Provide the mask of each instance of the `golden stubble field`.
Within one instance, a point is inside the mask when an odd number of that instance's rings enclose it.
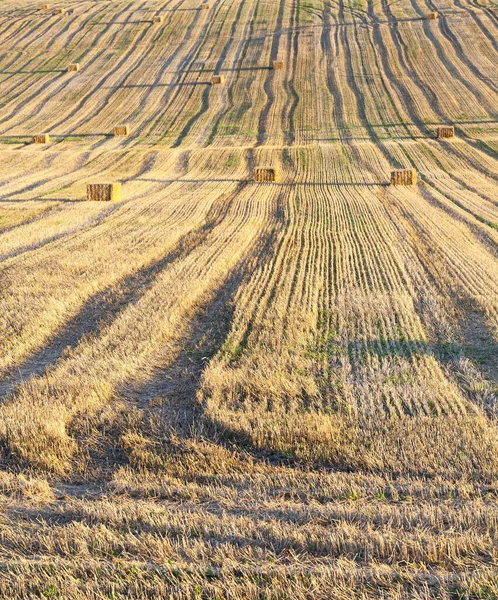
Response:
[[[490,0],[378,0],[211,0],[207,9],[196,0],[58,0],[45,9],[30,0],[0,0],[0,594],[1,598],[260,600],[391,599],[491,600],[498,597],[498,90],[498,6]],[[87,183],[121,182],[121,201],[87,202]],[[389,186],[392,169],[416,169],[416,186]],[[277,182],[254,183],[255,167],[277,168]],[[454,125],[455,138],[436,139],[437,127]],[[31,143],[44,133],[48,143]]]

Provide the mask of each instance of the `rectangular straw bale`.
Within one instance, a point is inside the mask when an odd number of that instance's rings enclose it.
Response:
[[[257,182],[276,182],[278,178],[278,169],[271,167],[256,167],[254,170],[254,180]]]
[[[33,135],[32,142],[35,144],[46,144],[50,143],[50,135],[48,134],[41,134],[37,135]]]
[[[68,65],[67,70],[69,72],[78,72],[80,69],[80,64],[78,63],[73,63]]]
[[[114,201],[120,201],[122,196],[121,191],[121,183],[95,183],[93,184],[87,184],[87,200],[92,201],[105,201],[109,202]]]
[[[153,23],[162,23],[164,21],[164,17],[161,15],[157,15],[153,17]]]
[[[399,170],[391,171],[391,185],[400,185],[407,186],[416,185],[417,179],[417,172],[413,169],[403,169]]]
[[[114,127],[114,135],[117,136],[125,136],[129,135],[130,131],[130,129],[129,125],[121,125],[123,126],[118,126]]]
[[[429,12],[431,13],[427,13],[426,17],[429,21],[430,20],[438,19],[438,12]]]
[[[437,138],[439,139],[446,138],[450,138],[454,137],[454,126],[439,126],[437,129]]]
[[[50,9],[50,5],[48,4],[44,4],[40,6],[40,10],[48,10]]]
[[[273,63],[273,70],[283,70],[284,68],[284,62],[280,60],[274,60]]]
[[[225,83],[225,76],[223,75],[214,75],[211,80],[211,84],[214,85],[221,84]]]
[[[209,10],[211,7],[209,3],[205,3],[203,4],[202,5],[202,9],[207,10]]]
[[[65,9],[63,8],[59,8],[55,10],[54,14],[58,15],[62,15],[65,14]]]

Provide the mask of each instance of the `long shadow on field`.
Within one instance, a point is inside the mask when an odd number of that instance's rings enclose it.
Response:
[[[233,183],[272,186],[283,188],[290,187],[321,187],[325,186],[346,187],[366,187],[387,186],[391,184],[387,181],[381,182],[338,182],[330,181],[308,182],[295,181],[293,182],[256,182],[251,179],[242,180],[240,179],[225,179],[221,178],[203,179],[187,179],[169,180],[142,178],[138,178],[134,181],[143,181],[147,182],[168,184],[173,183],[190,183],[194,184],[211,183]]]
[[[102,90],[103,89],[148,89],[164,87],[204,86],[211,85],[211,81],[197,81],[193,82],[178,82],[166,83],[144,84],[130,84],[111,86],[103,86]]]
[[[197,7],[195,8],[176,8],[172,9],[164,8],[159,9],[158,13],[173,12],[173,13],[180,12],[196,12],[204,9]]]
[[[0,135],[0,144],[4,143],[11,144],[15,143],[18,144],[32,145],[41,149],[43,149],[54,143],[67,140],[71,142],[71,138],[83,138],[106,137],[114,137],[113,133],[108,132],[82,133],[81,134],[72,132],[67,134],[50,134],[51,142],[48,144],[39,145],[32,142],[33,135]]]
[[[110,325],[127,307],[136,303],[153,286],[155,281],[162,271],[175,261],[187,255],[196,247],[202,243],[213,229],[219,224],[226,214],[233,199],[243,185],[227,198],[222,196],[207,215],[204,224],[181,237],[174,248],[166,255],[126,278],[116,286],[110,286],[89,299],[76,316],[66,323],[62,332],[46,346],[26,360],[22,365],[6,374],[0,384],[0,398],[7,396],[19,385],[28,378],[38,376],[54,365],[63,354],[77,345],[82,338],[95,334],[104,327]]]
[[[142,424],[145,436],[149,436],[152,422],[155,435],[159,436],[158,446],[165,444],[169,453],[171,440],[183,440],[200,431],[198,425],[203,423],[202,416],[203,409],[197,401],[197,393],[203,372],[209,362],[220,350],[231,328],[235,306],[233,301],[241,284],[252,276],[275,250],[279,233],[284,225],[284,213],[279,199],[275,208],[272,229],[261,234],[249,253],[237,263],[220,286],[206,297],[191,319],[186,333],[178,343],[176,357],[162,367],[158,365],[153,375],[144,381],[131,379],[116,391],[116,395],[145,410]],[[90,459],[96,473],[104,462],[116,469],[125,459],[120,450],[113,445],[112,437],[105,431],[100,446],[93,446],[90,452]],[[84,434],[79,439],[80,445],[87,446]]]
[[[217,68],[198,68],[190,69],[190,68],[186,71],[166,71],[165,74],[179,75],[187,73],[218,73],[229,72],[250,71],[248,72],[257,71],[266,71],[273,70],[271,66],[248,66],[246,67],[234,67],[230,68],[226,67]]]
[[[307,137],[308,141],[327,142],[341,142],[346,143],[360,141],[371,141],[372,138],[367,136],[362,137],[358,136],[351,136],[346,133],[341,137],[315,138],[308,138]],[[397,140],[401,140],[408,139],[406,140],[429,139],[435,139],[435,135],[398,135],[395,134],[387,136],[378,136],[377,139],[382,141]],[[297,129],[296,132],[300,132]]]
[[[494,339],[492,333],[486,323],[482,314],[471,312],[459,322],[459,330],[453,342],[429,342],[421,340],[389,339],[378,339],[367,342],[360,340],[351,341],[347,347],[347,353],[351,360],[358,365],[368,363],[374,357],[380,360],[397,357],[407,359],[424,356],[434,356],[443,364],[449,363],[461,356],[471,359],[475,364],[481,367],[490,381],[498,384],[498,344]],[[320,355],[327,354],[329,349],[320,346]],[[496,365],[494,371],[486,368],[492,364]],[[332,358],[337,348],[330,350]]]
[[[197,401],[196,396],[204,369],[221,348],[230,330],[234,309],[233,300],[242,281],[250,276],[247,270],[247,265],[244,260],[216,292],[209,302],[200,309],[190,325],[187,336],[182,340],[181,351],[173,363],[162,369],[158,369],[153,377],[137,385],[130,381],[120,390],[120,394],[144,406],[148,404],[152,405],[151,411],[159,413],[164,426],[170,432],[182,437],[188,437],[202,419],[203,410]],[[268,252],[274,240],[270,234],[265,241],[262,253]]]
[[[93,26],[97,26],[101,25],[105,26],[116,25],[133,25],[146,24],[150,24],[152,23],[151,19],[142,19],[144,20],[124,21],[113,21],[107,22],[101,21],[97,23],[92,23],[89,25]]]
[[[404,369],[396,371],[396,360],[400,359],[402,363],[421,356],[433,356],[442,364],[446,366],[463,394],[468,400],[484,409],[494,419],[498,405],[498,345],[483,320],[475,318],[474,314],[461,327],[462,340],[448,343],[432,343],[421,340],[394,339],[390,340],[378,339],[367,342],[363,340],[353,340],[343,348],[338,346],[335,339],[331,339],[330,344],[323,340],[310,350],[310,356],[315,355],[318,362],[323,364],[324,358],[328,358],[333,364],[341,356],[347,355],[352,368],[353,380],[357,372],[359,385],[364,378],[364,369],[375,359],[380,361],[392,359],[393,369],[384,372],[384,384],[389,387],[397,386],[401,389],[407,384],[415,385],[418,379]],[[256,458],[260,458],[273,464],[295,464],[296,459],[264,444],[260,446],[254,443],[249,432],[238,429],[209,415],[204,414],[203,418],[206,430],[220,443],[225,443],[229,446],[236,445]],[[485,398],[477,392],[465,380],[466,374],[459,371],[457,361],[461,356],[471,359],[485,374],[492,388]],[[435,417],[438,413],[427,390],[427,407],[420,406],[418,410],[404,402],[402,409],[404,416],[413,417],[425,414],[427,410],[432,411]],[[303,410],[307,410],[307,400],[303,396],[302,403]],[[343,465],[333,464],[334,469],[343,470]]]
[[[230,330],[234,308],[232,301],[244,275],[243,264],[239,266],[217,291],[207,304],[201,307],[189,326],[188,333],[181,343],[181,350],[174,362],[166,367],[157,369],[153,377],[144,382],[137,384],[130,380],[118,393],[118,394],[145,407],[150,405],[152,414],[159,414],[164,427],[170,432],[174,432],[181,437],[187,437],[191,432],[196,420],[200,417],[201,408],[196,401],[196,394],[203,371],[211,359],[220,349]]]
[[[58,73],[65,73],[68,71],[65,69],[48,69],[44,70],[35,70],[29,71],[25,70],[11,71],[0,71],[0,75],[5,75],[28,74],[35,74]]]

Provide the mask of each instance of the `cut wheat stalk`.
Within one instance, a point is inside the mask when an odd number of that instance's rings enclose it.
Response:
[[[391,184],[396,185],[409,186],[416,185],[417,179],[417,172],[413,169],[403,169],[399,170],[391,171]]]
[[[92,201],[106,201],[104,202],[120,201],[122,197],[121,183],[94,183],[92,184],[87,184],[87,200]]]

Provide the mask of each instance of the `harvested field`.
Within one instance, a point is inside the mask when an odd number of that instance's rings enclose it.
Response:
[[[208,6],[196,0],[131,0],[116,2],[59,1],[44,11],[30,0],[4,0],[0,4],[0,418],[0,598],[136,598],[252,600],[379,599],[490,600],[498,597],[498,18],[493,3],[343,0],[218,0]],[[95,182],[122,182],[123,198],[115,203],[118,187],[86,188]],[[132,123],[133,136],[113,135],[115,125]],[[446,144],[437,132],[450,126],[458,133]],[[408,178],[392,181],[391,172],[416,173],[417,184]],[[85,65],[76,77],[66,73],[72,64]],[[38,144],[34,131],[52,136]]]

